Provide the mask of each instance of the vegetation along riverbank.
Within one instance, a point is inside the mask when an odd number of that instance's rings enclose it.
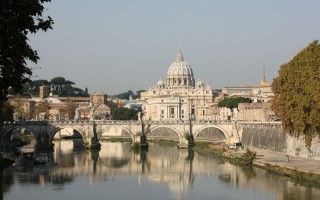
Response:
[[[263,160],[263,155],[258,155],[255,151],[248,148],[238,151],[233,150],[229,150],[226,145],[218,145],[202,142],[200,143],[196,143],[195,150],[197,153],[205,155],[211,155],[220,157],[228,161],[233,164],[241,166],[253,166],[261,168],[273,173],[285,176],[291,178],[296,181],[300,182],[313,184],[320,185],[320,174],[307,171],[303,169],[298,166],[293,167],[288,165],[289,162],[276,163]],[[280,156],[275,153],[275,157]]]

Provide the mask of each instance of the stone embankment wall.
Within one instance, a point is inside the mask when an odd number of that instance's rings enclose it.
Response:
[[[310,151],[306,148],[305,143],[303,137],[297,138],[291,136],[283,132],[281,124],[263,123],[244,123],[239,125],[241,128],[241,140],[244,146],[257,148],[275,151],[280,152],[285,152],[290,155],[294,156],[298,156],[316,159],[320,160],[320,141],[319,137],[313,139]]]

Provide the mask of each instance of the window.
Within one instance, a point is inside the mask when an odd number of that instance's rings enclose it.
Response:
[[[161,110],[161,114],[164,114],[164,110]]]
[[[181,113],[184,114],[184,110],[181,110]]]
[[[171,108],[171,114],[174,114],[174,108]]]

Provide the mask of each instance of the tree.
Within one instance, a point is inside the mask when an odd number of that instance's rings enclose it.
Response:
[[[89,97],[90,96],[88,92],[88,88],[86,86],[84,93],[86,97]]]
[[[4,121],[13,121],[14,107],[7,101],[2,103],[0,103],[1,108],[0,109],[2,112],[0,114],[0,119]]]
[[[132,90],[130,90],[128,91],[123,93],[117,94],[119,95],[114,95],[114,97],[121,99],[125,99],[129,100],[130,96],[134,99],[140,98],[141,92],[143,92],[146,90],[138,90],[135,95]]]
[[[17,93],[21,92],[24,83],[29,82],[32,74],[32,68],[27,67],[27,61],[31,61],[33,63],[37,63],[39,59],[38,52],[32,49],[28,42],[28,34],[35,34],[38,30],[46,31],[52,28],[53,20],[49,17],[43,17],[44,7],[44,3],[52,1],[50,0],[26,0],[22,1],[12,0],[1,0],[0,3],[0,101],[6,100],[9,89]]]
[[[75,83],[71,81],[67,80],[63,77],[57,77],[53,78],[50,82],[55,85],[62,85],[60,86],[65,85],[74,85]]]
[[[137,110],[121,107],[117,107],[119,108],[113,108],[111,111],[112,119],[115,120],[138,120],[138,112],[140,112],[141,111]]]
[[[273,80],[272,88],[275,95],[272,104],[272,108],[276,115],[278,115],[282,122],[282,126],[285,131],[297,137],[304,136],[307,147],[310,148],[312,139],[315,136],[320,135],[320,78],[320,46],[317,40],[302,50],[287,63],[280,66],[279,75]]]
[[[144,90],[137,90],[136,93],[136,98],[139,99],[141,98],[141,93],[146,91]]]
[[[73,119],[75,115],[75,111],[77,107],[77,104],[76,104],[72,102],[68,102],[66,106],[62,108],[59,109],[60,116],[64,119],[66,118],[71,119]]]
[[[37,108],[35,110],[34,114],[35,116],[39,116],[40,113],[44,113],[48,114],[49,112],[50,107],[49,109],[49,104],[46,100],[44,101],[39,103]]]
[[[227,98],[222,100],[218,103],[218,107],[226,107],[230,109],[237,108],[238,108],[238,104],[241,103],[250,103],[253,101],[249,98],[243,97],[237,97],[235,98]]]

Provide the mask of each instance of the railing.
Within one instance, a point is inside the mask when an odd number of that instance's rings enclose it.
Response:
[[[10,125],[25,125],[23,126],[32,125],[47,125],[48,123],[49,122],[44,120],[42,121],[6,121],[2,123],[3,126]]]
[[[102,125],[106,124],[125,125],[133,124],[135,125],[139,125],[143,122],[141,121],[137,120],[96,120],[92,121],[88,120],[60,120],[54,121],[43,120],[41,121],[12,121],[4,122],[1,124],[5,126],[8,125],[22,125],[26,126],[31,125],[47,125],[52,124],[50,125],[57,124],[89,124],[94,122],[95,124]],[[216,120],[194,120],[196,121],[191,121],[192,124],[197,125],[211,125],[215,124],[224,125],[230,125],[236,123],[239,125],[281,125],[281,121],[270,121],[266,122],[256,121],[238,121]],[[184,125],[189,124],[189,120],[162,120],[158,121],[146,120],[144,123],[148,125]]]

